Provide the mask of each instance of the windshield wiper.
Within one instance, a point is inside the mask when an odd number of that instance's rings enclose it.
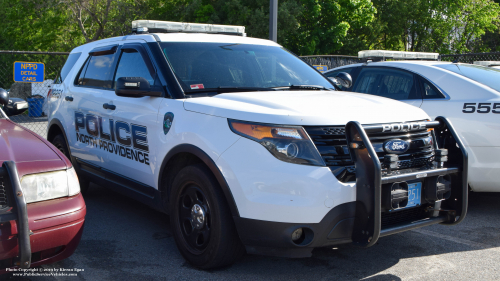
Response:
[[[321,90],[334,91],[334,89],[328,88],[322,86],[312,85],[293,85],[289,86],[286,86],[274,87],[271,89],[281,90],[285,90],[289,89],[294,90],[292,89],[305,90]]]
[[[213,88],[193,89],[185,92],[185,94],[192,94],[208,92],[226,93],[229,92],[240,92],[261,91],[275,91],[277,90],[273,88],[253,87],[243,87],[223,86],[219,86],[221,87]]]

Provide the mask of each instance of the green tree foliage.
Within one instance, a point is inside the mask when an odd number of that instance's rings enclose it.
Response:
[[[109,0],[62,0],[60,3],[66,7],[70,12],[70,24],[78,27],[86,42],[94,41],[99,39],[122,35],[130,33],[130,25],[131,21],[145,16],[149,13],[150,8],[145,0],[121,0],[117,1]]]
[[[359,50],[376,49],[420,51],[430,51],[444,53],[499,50],[500,0],[301,0],[279,0],[278,13],[278,42],[298,55],[331,54],[356,55]],[[248,36],[268,39],[269,16],[269,0],[36,0],[0,0],[3,25],[0,31],[0,49],[55,51],[68,51],[81,44],[99,39],[128,34],[132,20],[141,19],[245,25]]]
[[[496,30],[500,19],[500,6],[492,0],[456,0],[443,7],[448,9],[446,13],[441,13],[443,19],[440,19],[439,23],[435,29],[441,31],[436,37],[436,42],[439,43],[442,37],[442,45],[437,45],[432,48],[443,53],[452,51],[457,53],[461,53],[473,51],[481,44],[481,37],[487,31],[492,31]]]
[[[498,29],[500,26],[500,8],[499,1],[490,1],[484,0],[482,1],[465,1],[463,8],[457,13],[453,19],[458,27],[461,23],[462,24],[460,28],[454,28],[453,33],[452,38],[458,38],[458,40],[451,40],[450,49],[458,53],[469,52],[482,52],[500,49],[500,44]],[[489,44],[496,42],[496,45],[490,45],[489,47],[483,36],[487,33],[485,32],[496,34],[496,38],[490,38],[495,40]]]
[[[148,4],[145,0],[122,0],[118,1],[104,0],[41,0],[37,1],[27,0],[0,0],[0,5],[5,8],[0,10],[0,14],[5,21],[3,27],[0,31],[0,49],[7,49],[38,51],[68,51],[77,46],[91,41],[130,33],[130,21],[145,16],[150,12]]]
[[[474,51],[480,52],[495,51],[500,51],[500,23],[497,23],[497,29],[493,31],[488,31],[483,35],[479,41],[479,43]],[[495,0],[495,3],[500,4],[500,0]]]
[[[499,32],[500,27],[495,31],[491,32],[491,31],[486,32],[481,38],[481,39],[478,44],[478,45],[474,50],[474,52],[488,52],[493,51],[500,52],[500,30]]]
[[[379,49],[434,52],[447,53],[458,53],[483,50],[488,51],[482,41],[482,36],[487,32],[494,32],[498,28],[500,12],[500,6],[492,0],[414,0],[410,1],[402,0],[372,0],[378,12],[372,25],[353,28],[347,33],[349,38],[360,38],[360,41],[348,40],[342,51],[351,53],[348,49]]]
[[[0,10],[0,16],[3,20],[2,27],[0,30],[0,49],[15,50],[45,51],[52,50],[56,51],[59,50],[63,51],[85,42],[81,40],[79,31],[67,24],[69,19],[69,13],[62,5],[58,5],[55,0],[43,1],[42,2],[25,0],[14,1],[6,0],[0,0],[1,9]]]
[[[6,28],[0,32],[0,49],[37,50],[66,51],[80,44],[104,38],[126,34],[130,31],[130,21],[137,19],[148,19],[240,25],[245,25],[248,36],[263,38],[268,38],[269,12],[269,0],[97,0],[16,0],[0,0],[3,7],[8,7],[0,11],[0,15],[8,19]],[[366,26],[373,18],[375,10],[369,0],[279,0],[278,15],[278,42],[299,55],[334,53],[341,47],[351,26],[360,27]]]
[[[299,26],[298,31],[298,35],[292,43],[290,49],[295,50],[300,54],[326,54],[335,52],[341,48],[351,27],[360,28],[364,27],[372,21],[376,11],[370,0],[301,0],[303,12],[298,19]]]
[[[202,0],[183,1],[181,0],[165,4],[155,10],[149,17],[153,19],[176,21],[238,25],[245,25],[248,36],[260,38],[268,38],[269,20],[269,0],[214,0],[210,1]],[[298,0],[280,0],[278,8],[278,42],[283,45],[289,47],[295,38],[300,37],[298,33],[299,24],[298,17],[303,13],[304,8]]]

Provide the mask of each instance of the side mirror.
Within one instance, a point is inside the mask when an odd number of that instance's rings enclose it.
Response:
[[[148,81],[144,78],[140,77],[119,77],[116,82],[115,94],[118,96],[131,97],[136,97],[151,96],[158,97],[162,96],[162,91],[161,87],[155,86],[151,86]]]
[[[4,108],[8,105],[9,101],[9,93],[5,90],[1,88],[0,89],[0,106],[1,104]]]
[[[20,98],[11,98],[9,101],[8,105],[4,107],[4,111],[8,116],[12,116],[21,114],[27,110],[28,108],[28,102]]]
[[[349,73],[344,72],[340,72],[334,77],[328,77],[335,85],[340,86],[338,87],[342,89],[345,88],[349,88],[351,87],[353,83],[352,78]]]
[[[339,81],[343,88],[349,88],[351,87],[353,83],[352,78],[349,73],[343,72],[341,72],[336,75],[337,80]]]

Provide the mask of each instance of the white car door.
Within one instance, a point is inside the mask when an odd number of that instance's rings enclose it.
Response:
[[[112,103],[114,107],[108,118],[113,118],[116,143],[108,147],[108,151],[112,150],[108,155],[108,162],[106,166],[116,175],[115,181],[123,181],[130,185],[130,180],[138,185],[145,187],[156,187],[154,173],[158,167],[155,146],[150,143],[154,140],[155,132],[162,130],[162,120],[158,122],[158,112],[160,104],[164,98],[147,96],[139,97],[128,97],[113,95],[107,103]],[[138,42],[124,43],[119,51],[116,72],[113,80],[115,85],[119,77],[141,77],[146,79],[151,85],[155,84],[156,71],[152,63],[146,48]]]
[[[112,87],[112,83],[113,71],[116,64],[116,51],[118,44],[107,43],[106,45],[97,47],[89,53],[89,56],[77,75],[75,81],[70,84],[70,88],[67,95],[63,97],[68,104],[68,114],[70,118],[66,118],[67,137],[71,150],[72,156],[85,163],[101,167],[105,165],[108,154],[100,146],[100,139],[106,136],[107,127],[107,110],[103,108],[103,104],[114,94]]]

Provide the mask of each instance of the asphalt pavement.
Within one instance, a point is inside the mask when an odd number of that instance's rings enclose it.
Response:
[[[4,274],[3,279],[16,280],[198,280],[415,280],[500,280],[500,271],[497,266],[500,262],[500,193],[471,193],[470,197],[469,212],[464,222],[456,226],[436,225],[381,238],[375,246],[367,249],[351,245],[314,250],[311,258],[292,259],[247,255],[231,266],[217,270],[205,271],[194,268],[184,261],[177,249],[170,230],[167,216],[129,198],[102,187],[93,185],[85,197],[88,211],[85,228],[81,243],[75,253],[69,258],[60,262],[43,266],[44,270],[64,269],[77,275],[70,277],[16,277]]]

